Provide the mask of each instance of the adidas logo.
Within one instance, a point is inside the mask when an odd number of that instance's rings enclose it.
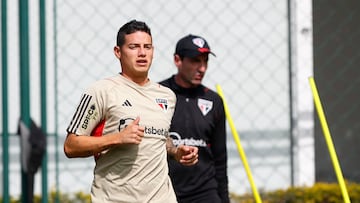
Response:
[[[123,106],[130,106],[131,108],[132,104],[126,99],[122,105]]]

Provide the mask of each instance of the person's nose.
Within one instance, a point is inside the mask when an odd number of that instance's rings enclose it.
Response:
[[[206,71],[207,67],[207,63],[206,62],[202,62],[200,65],[198,71],[199,69],[199,71],[204,73]]]
[[[146,56],[146,49],[143,47],[141,47],[140,46],[138,55],[141,56]]]

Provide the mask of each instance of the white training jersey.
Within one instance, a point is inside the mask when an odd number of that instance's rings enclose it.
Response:
[[[127,79],[120,74],[96,82],[85,91],[67,131],[79,135],[104,136],[108,134],[119,132],[123,129],[138,116],[140,117],[139,125],[145,127],[144,137],[139,145],[132,144],[110,148],[95,156],[96,164],[94,171],[94,178],[91,190],[92,203],[122,202],[131,203],[145,203],[149,202],[164,203],[169,203],[176,202],[176,198],[168,173],[166,142],[171,121],[174,111],[176,100],[175,94],[168,88],[150,81],[146,85],[141,86]]]

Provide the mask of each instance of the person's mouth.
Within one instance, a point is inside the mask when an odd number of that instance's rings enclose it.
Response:
[[[139,64],[141,66],[146,66],[147,64],[147,60],[138,60],[136,61],[138,65]]]
[[[195,79],[198,80],[202,80],[203,76],[202,74],[197,74],[196,76],[195,74]]]

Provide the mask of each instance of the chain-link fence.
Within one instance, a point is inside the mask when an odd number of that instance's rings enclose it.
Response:
[[[215,90],[215,84],[221,85],[233,119],[239,133],[255,182],[260,190],[269,190],[288,187],[293,184],[313,183],[314,177],[314,165],[312,132],[313,124],[311,104],[308,85],[306,79],[312,71],[311,38],[311,10],[310,1],[303,1],[271,0],[267,1],[255,0],[206,0],[193,1],[137,0],[132,1],[116,0],[89,0],[85,2],[78,0],[55,1],[48,1],[47,29],[48,46],[48,113],[49,117],[48,178],[50,189],[58,187],[61,192],[89,191],[92,178],[94,162],[92,158],[84,159],[66,159],[63,153],[62,143],[66,135],[65,129],[69,123],[83,90],[93,81],[113,75],[120,71],[120,66],[113,53],[117,31],[121,25],[132,19],[143,20],[151,27],[155,49],[155,56],[149,77],[154,81],[159,81],[175,73],[176,69],[172,61],[175,44],[179,38],[190,33],[204,36],[217,56],[210,57],[208,70],[203,83]],[[229,127],[228,129],[228,167],[230,186],[230,191],[236,193],[251,192],[251,188]],[[16,160],[12,160],[11,175],[14,179],[19,170]],[[12,192],[20,190],[19,181],[11,184]],[[298,69],[298,65],[306,65],[306,69]],[[14,148],[12,154],[18,154],[18,150]],[[18,138],[12,138],[15,146]],[[37,36],[37,32],[32,30],[33,35]],[[9,125],[15,126],[15,121]],[[14,28],[10,26],[9,31]]]

